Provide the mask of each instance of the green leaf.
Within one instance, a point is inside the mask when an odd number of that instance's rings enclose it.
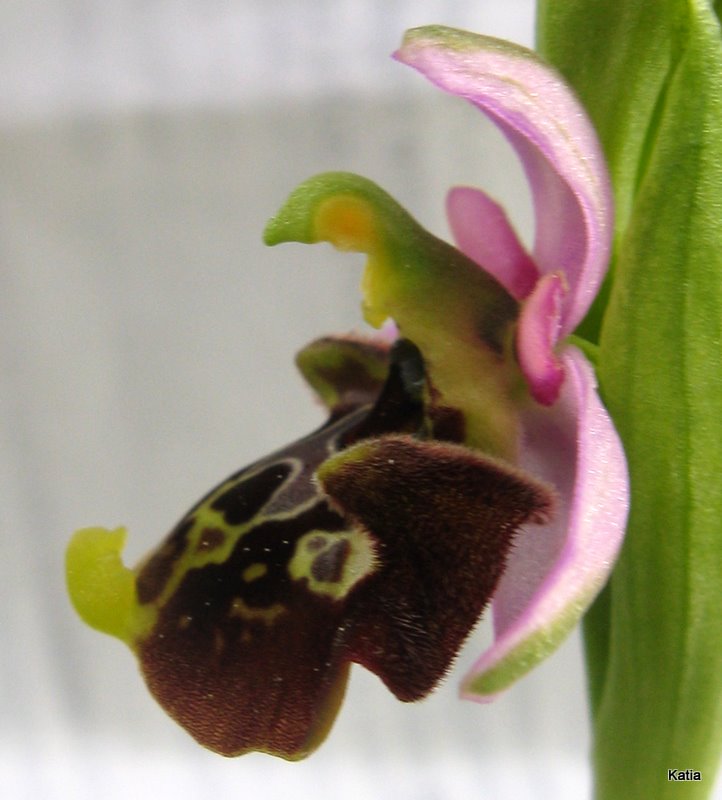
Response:
[[[599,134],[609,164],[614,190],[616,218],[616,245],[627,226],[654,134],[657,117],[674,57],[673,34],[680,15],[675,9],[681,4],[674,0],[606,0],[602,2],[583,0],[540,0],[537,24],[537,47],[540,53],[556,67],[577,92]],[[605,284],[577,333],[594,342],[598,341],[603,316],[609,297],[609,288],[615,269],[614,260]]]
[[[613,175],[619,215],[616,236],[616,271],[602,325],[598,368],[602,392],[624,442],[632,480],[632,504],[627,539],[607,594],[588,619],[587,632],[595,723],[595,760],[598,798],[703,798],[711,793],[722,747],[722,495],[719,488],[722,459],[722,50],[718,20],[710,3],[702,2],[542,2],[539,31],[544,52],[577,89],[598,126]],[[669,782],[668,769],[699,769],[703,781]]]

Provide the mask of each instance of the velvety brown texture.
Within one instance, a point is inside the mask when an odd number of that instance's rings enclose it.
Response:
[[[400,700],[413,700],[425,696],[442,678],[491,596],[504,567],[515,532],[523,522],[544,520],[553,502],[548,489],[504,465],[461,446],[415,440],[406,436],[391,436],[364,442],[342,453],[322,469],[322,486],[352,524],[366,528],[377,539],[381,569],[360,586],[349,600],[348,618],[353,620],[348,647],[351,658],[379,675]]]

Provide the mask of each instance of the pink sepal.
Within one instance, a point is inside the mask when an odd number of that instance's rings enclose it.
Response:
[[[593,369],[579,350],[567,346],[562,357],[566,378],[557,403],[553,407],[530,406],[524,417],[525,438],[521,466],[530,473],[557,487],[559,505],[550,525],[529,525],[520,532],[493,601],[495,641],[474,665],[462,684],[462,696],[487,702],[552,652],[580,619],[606,581],[623,540],[629,501],[627,468],[622,446],[607,412],[597,394]]]

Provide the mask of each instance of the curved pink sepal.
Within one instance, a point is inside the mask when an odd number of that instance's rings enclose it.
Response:
[[[526,439],[521,467],[556,486],[559,496],[559,508],[551,525],[528,526],[520,533],[493,600],[495,642],[477,661],[462,684],[462,697],[488,702],[555,650],[579,620],[606,581],[623,539],[628,507],[628,478],[624,454],[617,433],[597,394],[593,369],[578,349],[568,346],[562,354],[566,378],[558,401],[552,408],[531,407],[525,419]]]
[[[564,369],[553,349],[560,336],[563,300],[566,293],[563,277],[556,272],[544,276],[538,283],[522,307],[518,325],[516,344],[519,363],[532,395],[538,402],[548,406],[553,404],[557,399],[564,379]]]
[[[439,26],[409,30],[395,58],[413,67],[444,91],[465,98],[490,118],[506,136],[522,160],[532,190],[536,219],[536,234],[533,256],[541,274],[560,271],[564,273],[569,287],[561,321],[561,336],[571,332],[583,318],[598,290],[608,262],[612,216],[611,190],[603,156],[595,133],[581,105],[561,78],[531,51],[508,42]]]
[[[469,187],[455,187],[448,192],[446,204],[447,215],[455,242],[460,250],[495,278],[518,301],[524,300],[531,292],[540,276],[536,265],[519,240],[503,208],[481,190]]]

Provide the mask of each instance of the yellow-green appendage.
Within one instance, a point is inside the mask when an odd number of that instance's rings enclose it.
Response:
[[[89,626],[120,639],[133,648],[138,636],[147,626],[145,615],[137,602],[135,588],[135,572],[123,564],[121,556],[127,533],[123,527],[112,530],[99,527],[79,529],[71,539],[66,552],[66,577],[69,594],[73,605],[79,615]]]

